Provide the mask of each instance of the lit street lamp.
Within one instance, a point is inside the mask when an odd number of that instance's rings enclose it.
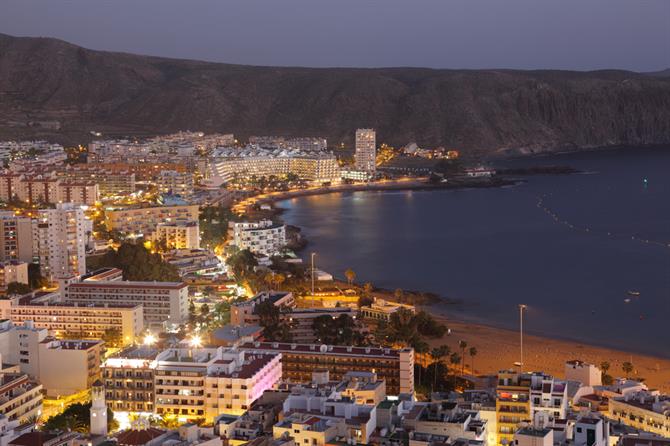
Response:
[[[520,323],[520,363],[519,361],[520,370],[523,371],[524,360],[523,357],[523,316],[524,312],[527,308],[527,304],[519,304],[518,307],[519,307]]]

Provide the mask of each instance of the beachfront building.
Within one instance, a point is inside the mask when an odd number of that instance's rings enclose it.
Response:
[[[153,235],[153,240],[156,242],[165,243],[168,249],[191,250],[200,248],[200,233],[199,222],[195,220],[178,219],[174,221],[161,223],[156,226],[156,230]]]
[[[353,371],[370,372],[375,372],[379,378],[385,380],[387,393],[391,395],[410,394],[414,392],[414,350],[410,348],[397,349],[366,347],[340,346],[313,344],[279,343],[275,342],[254,342],[241,344],[239,349],[251,352],[276,352],[282,354],[283,379],[305,384],[311,382],[313,371],[321,369],[328,369],[333,380],[342,380],[347,372]]]
[[[355,166],[357,170],[372,173],[374,173],[376,169],[376,133],[374,129],[357,129],[355,137]]]
[[[149,237],[153,234],[159,224],[183,219],[190,221],[197,221],[199,217],[199,205],[176,205],[174,206],[132,207],[115,209],[117,208],[105,209],[105,223],[107,230],[140,236]]]
[[[602,385],[602,371],[594,365],[578,360],[573,360],[565,362],[565,381],[576,381],[587,387],[598,386]]]
[[[188,285],[182,282],[163,282],[129,281],[118,280],[118,276],[112,275],[117,269],[112,269],[86,277],[81,281],[70,283],[65,286],[64,295],[66,301],[83,305],[95,304],[102,305],[143,305],[144,325],[148,327],[162,327],[166,324],[177,325],[186,322],[188,318]]]
[[[629,426],[666,437],[670,437],[670,395],[662,395],[657,391],[639,391],[628,393],[624,397],[612,398],[609,401],[608,417],[619,422]]]
[[[377,298],[371,305],[361,307],[360,312],[364,318],[376,320],[382,320],[388,322],[393,314],[397,312],[401,309],[405,309],[415,314],[415,307],[412,305],[403,304],[392,302]]]
[[[279,224],[275,224],[270,220],[262,220],[258,222],[230,222],[233,234],[231,245],[237,246],[241,250],[247,249],[256,254],[268,255],[273,255],[279,253],[286,244],[286,229],[285,225]]]
[[[522,425],[533,422],[537,413],[544,413],[547,420],[552,421],[565,418],[568,404],[567,383],[540,372],[526,373],[515,371],[500,371],[498,375],[498,383],[496,391],[496,408],[497,444],[508,444],[513,441],[515,433]]]
[[[83,209],[76,205],[67,203],[57,205],[55,209],[40,210],[33,225],[33,247],[34,255],[38,258],[42,275],[52,280],[80,276],[86,273],[86,253],[87,225]]]
[[[336,182],[340,180],[340,170],[336,157],[331,153],[320,151],[304,151],[292,148],[280,149],[266,149],[251,145],[244,148],[224,147],[216,149],[210,158],[208,174],[210,185],[217,186],[235,181],[246,181],[273,176],[281,178],[290,175],[294,175],[313,184],[320,184]]]
[[[114,411],[151,412],[161,416],[174,416],[181,421],[204,419],[211,422],[221,414],[240,415],[249,409],[252,403],[281,379],[281,354],[265,352],[249,352],[223,348],[171,348],[159,352],[147,347],[129,349],[107,359],[103,365],[103,378],[105,382],[106,397]]]

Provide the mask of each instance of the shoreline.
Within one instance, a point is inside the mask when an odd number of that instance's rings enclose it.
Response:
[[[591,344],[571,339],[524,333],[524,361],[526,370],[543,371],[558,377],[564,377],[564,365],[566,361],[578,359],[598,366],[603,360],[611,363],[609,374],[615,378],[624,376],[620,365],[628,360],[634,364],[635,371],[631,378],[644,378],[650,388],[656,388],[670,393],[670,359],[651,355],[629,352],[610,347]],[[446,344],[454,351],[459,352],[458,341],[462,339],[468,342],[468,347],[477,347],[478,353],[473,359],[466,351],[465,358],[466,370],[471,369],[471,359],[475,360],[474,369],[476,374],[489,374],[513,367],[514,362],[519,361],[519,332],[490,325],[485,322],[473,322],[440,312],[430,312],[433,303],[419,302],[416,307],[427,311],[440,321],[446,324],[452,332],[441,339],[428,340],[431,347]],[[445,183],[429,184],[425,178],[372,184],[343,185],[259,195],[246,207],[256,204],[270,204],[298,197],[344,192],[455,189],[502,187],[519,184],[526,175],[521,174],[514,178],[507,177],[494,182],[473,181],[469,184],[451,184]],[[448,304],[456,303],[429,291],[419,292],[404,289],[407,293],[436,296],[442,302]],[[379,289],[372,293],[393,301],[392,291]],[[282,213],[283,208],[273,206],[272,212],[277,215]],[[579,172],[556,172],[560,174],[574,174]]]
[[[543,371],[560,378],[564,378],[564,365],[566,361],[578,359],[598,366],[603,361],[608,361],[611,367],[608,373],[615,378],[623,377],[622,362],[631,361],[635,368],[631,378],[636,379],[643,378],[650,388],[670,393],[670,359],[624,351],[577,341],[533,335],[524,333],[524,368],[529,371]],[[474,374],[491,374],[503,369],[513,368],[513,364],[520,359],[519,335],[517,331],[492,326],[480,323],[473,323],[454,317],[431,313],[436,320],[444,323],[452,332],[440,339],[428,340],[430,347],[446,344],[454,351],[459,352],[458,345],[459,340],[466,340],[468,347],[475,347],[478,351],[474,359]],[[472,373],[471,359],[466,350],[465,360],[466,372]],[[419,307],[428,311],[426,306]]]
[[[465,179],[446,183],[429,183],[427,177],[419,177],[396,180],[390,180],[382,182],[357,184],[348,184],[332,186],[325,186],[289,191],[284,191],[265,193],[249,197],[239,202],[232,207],[234,213],[248,213],[250,208],[255,205],[272,204],[294,198],[335,193],[367,191],[394,191],[417,190],[451,190],[464,189],[493,188],[513,186],[524,181],[520,179],[505,178],[481,179]],[[282,208],[274,208],[278,211]]]

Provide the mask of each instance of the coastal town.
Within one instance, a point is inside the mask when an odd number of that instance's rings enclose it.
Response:
[[[294,197],[347,191],[493,187],[514,184],[524,172],[503,172],[446,147],[423,148],[412,142],[398,149],[379,142],[375,129],[352,129],[352,147],[317,137],[251,136],[244,142],[231,135],[187,131],[143,138],[110,138],[94,130],[88,143],[68,148],[48,141],[0,141],[0,360],[0,446],[58,445],[293,446],[358,445],[403,446],[638,446],[670,446],[670,380],[667,360],[637,360],[626,352],[609,353],[595,348],[558,348],[549,340],[523,335],[524,305],[519,305],[520,332],[496,331],[486,337],[479,328],[436,315],[429,307],[440,304],[440,297],[425,291],[378,288],[351,269],[330,272],[319,267],[319,253],[310,250],[309,234],[284,222],[277,202]]]

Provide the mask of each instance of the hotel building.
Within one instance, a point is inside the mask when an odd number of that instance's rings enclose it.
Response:
[[[114,306],[130,306],[143,305],[144,326],[160,327],[164,324],[180,324],[188,320],[188,286],[182,282],[158,282],[126,281],[120,280],[119,269],[108,269],[96,274],[91,275],[78,282],[69,283],[65,286],[64,297],[67,302],[88,305],[92,304]]]
[[[183,219],[193,221],[197,221],[199,217],[199,205],[178,205],[175,206],[139,207],[120,209],[115,209],[105,210],[105,224],[107,229],[129,234],[142,235],[146,237],[151,236],[155,231],[158,224]]]
[[[221,148],[216,150],[210,158],[208,175],[213,186],[218,186],[234,180],[247,180],[255,178],[293,174],[314,184],[320,184],[340,181],[340,170],[336,158],[332,153],[322,152],[309,152],[292,149],[279,149],[269,150],[260,148],[256,146],[250,146],[242,149],[234,148]]]
[[[250,299],[242,302],[233,303],[231,306],[231,325],[235,326],[246,325],[258,325],[259,321],[259,317],[256,313],[256,306],[266,301],[272,302],[275,306],[280,307],[285,306],[291,308],[295,307],[295,300],[292,293],[288,292],[260,292]]]
[[[82,207],[67,203],[57,205],[56,209],[38,210],[38,215],[33,225],[33,250],[39,261],[42,275],[51,279],[66,278],[86,274],[86,257],[85,253],[86,237],[86,223]]]
[[[239,348],[246,351],[255,352],[276,352],[282,354],[283,379],[295,382],[308,383],[312,381],[312,373],[318,369],[327,369],[330,373],[330,377],[334,380],[342,380],[347,372],[355,371],[366,372],[375,372],[379,378],[385,380],[387,393],[391,395],[398,395],[402,393],[412,393],[414,389],[414,350],[410,348],[398,349],[367,347],[337,346],[312,344],[299,344],[267,342],[242,343]]]
[[[355,142],[355,166],[357,170],[374,173],[376,169],[376,133],[374,129],[359,129],[356,131]]]
[[[661,395],[657,392],[643,391],[639,391],[617,398],[610,398],[609,402],[608,417],[619,422],[629,426],[666,437],[670,437],[670,395]]]
[[[189,220],[179,219],[171,222],[160,223],[156,226],[156,230],[152,236],[154,241],[159,241],[164,240],[169,250],[178,249],[184,249],[191,250],[200,248],[200,230],[198,220]]]
[[[174,415],[181,421],[201,419],[211,421],[221,414],[240,415],[249,409],[252,403],[281,379],[281,355],[273,353],[254,353],[222,348],[171,348],[160,352],[145,347],[130,349],[106,360],[103,366],[103,378],[105,383],[106,397],[114,411],[137,411],[152,412],[158,415]]]
[[[285,225],[279,224],[275,224],[270,220],[262,220],[258,222],[231,222],[232,232],[232,239],[231,244],[235,245],[241,250],[247,249],[256,254],[269,255],[277,254],[286,244],[286,229]]]
[[[9,310],[9,318],[13,323],[18,325],[32,320],[35,327],[48,330],[51,335],[58,337],[85,339],[101,339],[109,330],[118,332],[123,345],[131,344],[141,335],[144,325],[143,306],[137,303],[127,304],[103,304],[99,303],[83,304],[65,302],[55,303],[33,303],[29,302],[25,304],[12,305]]]
[[[522,373],[515,371],[500,371],[498,375],[498,383],[496,391],[496,412],[497,444],[509,444],[513,441],[515,432],[525,423],[532,423],[536,413],[545,412],[549,421],[565,418],[568,404],[567,385],[565,381],[555,380],[552,376],[537,372],[531,373]]]

